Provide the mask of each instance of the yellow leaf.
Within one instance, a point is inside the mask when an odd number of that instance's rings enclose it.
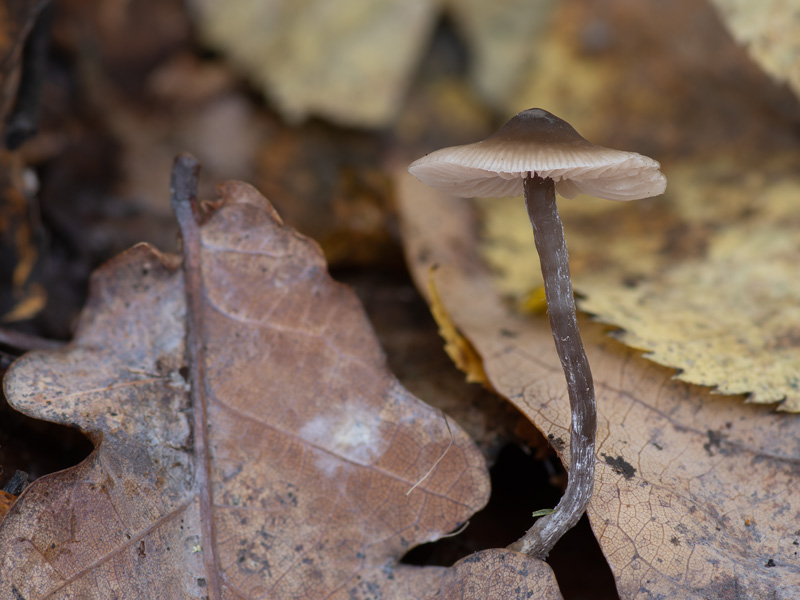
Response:
[[[738,50],[712,8],[681,0],[676,4],[640,3],[608,11],[601,20],[590,6],[568,2],[558,6],[549,34],[538,42],[538,58],[515,102],[512,110],[534,106],[554,109],[594,143],[641,152],[660,160],[670,182],[665,196],[629,203],[616,203],[584,197],[560,201],[575,291],[585,298],[578,305],[604,322],[626,329],[617,338],[630,345],[647,351],[651,360],[679,370],[680,380],[713,387],[718,393],[747,394],[752,402],[780,403],[781,410],[800,411],[800,322],[795,307],[800,306],[800,221],[797,216],[800,181],[797,172],[798,143],[784,134],[798,118],[795,98],[775,84]],[[518,304],[542,283],[522,199],[481,199],[481,254],[495,271],[495,288]],[[761,8],[739,7],[755,30],[781,13],[787,21],[770,30],[763,44],[781,41],[796,45],[798,36],[785,36],[796,20],[774,2]],[[693,53],[677,52],[670,34],[677,30],[697,48]],[[737,73],[736,83],[729,87],[713,84],[727,73]]]
[[[2,322],[15,322],[30,319],[37,315],[45,306],[47,301],[47,293],[43,286],[39,284],[33,283],[27,289],[24,297],[8,312],[1,317]]]
[[[679,197],[697,195],[705,200],[707,214],[693,217],[717,225],[705,238],[705,249],[700,257],[675,262],[631,286],[612,286],[595,282],[582,288],[586,295],[579,307],[624,330],[617,336],[625,343],[648,351],[647,357],[660,364],[679,369],[678,380],[714,387],[718,392],[728,394],[749,394],[749,401],[760,403],[781,402],[778,409],[800,413],[800,241],[796,202],[800,192],[800,177],[793,175],[775,176],[772,182],[761,189],[751,190],[742,176],[706,181],[685,171],[672,180],[679,188],[672,191]],[[734,206],[740,207],[739,217],[727,213]]]
[[[483,361],[472,345],[457,329],[450,318],[446,309],[442,303],[437,290],[434,278],[435,269],[431,268],[428,273],[427,288],[429,296],[430,308],[433,317],[439,327],[439,333],[445,341],[445,351],[457,367],[466,374],[466,381],[472,383],[481,383],[491,388],[483,368]]]

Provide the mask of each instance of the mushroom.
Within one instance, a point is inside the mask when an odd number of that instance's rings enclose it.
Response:
[[[409,172],[425,183],[459,197],[497,197],[518,195],[523,191],[542,270],[549,318],[555,344],[566,378],[571,411],[570,469],[567,489],[553,512],[537,520],[528,532],[510,548],[544,559],[560,537],[576,524],[586,509],[593,489],[595,464],[596,406],[591,372],[579,333],[563,228],[557,209],[555,191],[568,199],[582,193],[613,200],[632,200],[658,195],[664,192],[667,183],[658,162],[640,154],[615,150],[595,145],[585,139],[568,123],[544,110],[534,108],[519,113],[484,141],[438,150],[412,163]]]

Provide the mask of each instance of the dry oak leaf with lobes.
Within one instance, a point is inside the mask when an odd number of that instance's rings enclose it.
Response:
[[[175,203],[184,239],[184,264],[145,245],[134,247],[97,270],[74,342],[61,351],[30,353],[14,363],[4,382],[13,407],[35,417],[79,427],[95,442],[95,451],[79,466],[38,479],[22,494],[0,524],[0,597],[20,599],[207,598],[214,599],[405,598],[561,598],[548,565],[513,552],[492,549],[466,558],[452,568],[405,566],[397,561],[412,546],[439,537],[458,526],[487,501],[488,481],[483,459],[465,432],[403,389],[385,367],[384,356],[353,292],[329,278],[319,246],[284,226],[268,202],[246,184],[230,183],[221,186],[222,203],[201,227],[195,221],[198,206],[185,198]],[[182,170],[179,162],[172,188],[191,187],[191,167]],[[444,457],[412,493],[406,493],[449,447]]]
[[[739,403],[672,378],[673,371],[649,362],[636,352],[607,337],[601,325],[583,319],[580,325],[597,392],[598,420],[596,489],[587,511],[593,530],[613,572],[621,599],[764,599],[795,600],[800,589],[800,497],[796,492],[800,471],[800,415],[776,413],[769,407]],[[398,197],[408,258],[419,289],[424,289],[431,264],[438,264],[434,277],[443,310],[448,310],[453,323],[481,356],[489,383],[530,418],[553,442],[564,464],[569,464],[570,410],[563,376],[545,315],[522,317],[493,289],[491,272],[481,260],[475,239],[478,230],[470,204],[466,200],[448,197],[416,181],[403,170],[398,175]]]

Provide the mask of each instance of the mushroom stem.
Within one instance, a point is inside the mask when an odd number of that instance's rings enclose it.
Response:
[[[563,227],[557,210],[554,180],[529,173],[524,181],[525,200],[542,269],[548,313],[555,344],[566,378],[572,418],[570,448],[570,464],[568,486],[554,512],[538,519],[531,528],[512,548],[544,560],[561,536],[576,524],[586,509],[593,490],[595,463],[595,443],[597,424],[595,396],[591,372],[579,332]]]

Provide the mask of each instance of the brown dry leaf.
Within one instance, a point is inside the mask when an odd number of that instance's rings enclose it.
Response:
[[[13,495],[3,490],[0,490],[0,521],[11,507],[16,500],[16,496]]]
[[[753,59],[770,75],[780,82],[786,82],[798,97],[800,97],[800,30],[800,4],[795,0],[773,0],[763,1],[756,4],[743,0],[711,0],[735,38],[746,47]]]
[[[18,301],[11,310],[0,317],[0,321],[4,323],[11,323],[31,319],[41,312],[47,304],[47,294],[45,289],[41,284],[33,283],[26,287],[25,296]]]
[[[38,252],[35,244],[31,213],[24,177],[24,166],[18,155],[5,149],[5,136],[10,133],[12,140],[16,135],[13,130],[18,125],[12,122],[18,106],[16,97],[21,76],[21,60],[25,43],[40,14],[47,4],[46,1],[17,0],[0,4],[0,143],[3,147],[0,151],[0,320],[7,322],[29,319],[41,310],[46,301],[46,293],[40,285],[32,282],[30,277],[38,258]]]
[[[441,337],[428,305],[418,293],[410,280],[376,276],[373,271],[346,276],[347,285],[352,285],[363,305],[387,357],[387,364],[406,389],[432,406],[442,411],[465,430],[481,451],[490,469],[496,463],[499,453],[514,439],[522,440],[531,449],[548,449],[548,443],[526,418],[498,395],[489,391],[486,387],[466,384],[463,375],[446,353],[442,351]]]
[[[563,598],[548,565],[542,561],[534,560],[520,553],[497,549],[492,549],[475,553],[459,561],[452,567],[438,593],[429,591],[425,598],[448,600],[559,600]]]
[[[318,246],[283,225],[274,210],[251,186],[230,182],[221,187],[222,204],[201,228],[194,224],[188,204],[178,204],[186,251],[184,270],[177,259],[141,244],[109,262],[94,274],[91,295],[73,343],[61,351],[29,353],[13,365],[4,381],[8,401],[31,416],[79,427],[97,444],[94,452],[79,466],[38,479],[23,493],[0,524],[0,598],[114,598],[429,598],[506,598],[518,587],[537,597],[560,598],[547,565],[500,549],[464,559],[454,569],[407,567],[396,562],[411,546],[438,538],[467,520],[488,498],[488,478],[481,455],[463,431],[403,389],[386,368],[383,355],[353,292],[331,280]]]
[[[18,154],[0,149],[0,322],[14,322],[33,318],[42,310],[47,302],[47,293],[36,276],[41,274],[35,272],[39,259],[39,250],[36,238],[36,230],[37,220],[31,206],[33,192],[26,180],[26,171],[23,163]]]
[[[800,498],[794,491],[800,468],[800,444],[796,435],[800,416],[775,413],[765,407],[735,403],[673,379],[670,371],[643,359],[639,354],[606,337],[601,326],[583,319],[581,329],[594,376],[598,402],[598,471],[588,515],[624,600],[673,597],[682,599],[733,598],[794,598],[800,585],[800,565],[797,553]],[[520,316],[499,297],[474,245],[474,216],[467,201],[447,198],[404,174],[397,179],[408,256],[420,290],[432,262],[439,265],[436,274],[437,287],[450,317],[483,357],[486,372],[493,386],[525,413],[552,440],[568,441],[570,416],[564,379],[545,316]],[[564,463],[569,465],[568,444],[554,443]]]
[[[381,146],[375,137],[352,131],[345,131],[317,121],[297,127],[278,126],[259,147],[257,169],[259,185],[285,219],[300,231],[314,238],[322,247],[329,265],[401,264],[402,258],[397,248],[393,209],[391,205],[391,179],[376,165]]]

